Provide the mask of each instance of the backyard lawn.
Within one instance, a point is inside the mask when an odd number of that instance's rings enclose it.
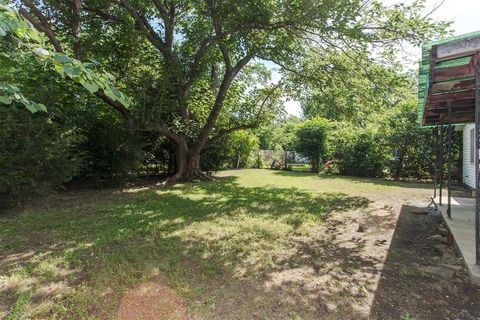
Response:
[[[471,319],[479,316],[479,291],[468,284],[461,275],[447,281],[422,272],[418,267],[438,260],[429,237],[436,232],[436,221],[430,216],[410,214],[413,208],[427,206],[431,185],[316,175],[305,172],[253,170],[221,171],[219,181],[177,185],[172,187],[143,184],[108,190],[65,192],[31,203],[26,208],[0,215],[0,318],[15,319],[132,319],[141,317],[155,319]]]

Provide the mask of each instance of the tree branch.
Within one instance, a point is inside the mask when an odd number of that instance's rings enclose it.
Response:
[[[164,20],[165,21],[166,21],[170,19],[168,11],[163,1],[159,0],[152,0]]]
[[[164,127],[158,124],[156,124],[149,130],[147,131],[155,131],[162,134],[166,137],[172,140],[177,143],[181,143],[182,141],[182,137],[180,134],[176,133],[168,128],[166,127]]]
[[[210,12],[210,14],[215,31],[216,34],[222,34],[222,29],[223,29],[217,16],[216,11],[214,5],[211,1],[207,1]],[[223,43],[219,41],[218,45],[223,57],[226,69],[231,69],[232,65],[230,57],[227,46]]]
[[[57,52],[64,52],[60,43],[49,23],[47,18],[43,14],[34,4],[31,0],[22,0],[22,2],[26,7],[30,9],[32,13],[30,13],[26,10],[22,8],[18,12],[33,25],[37,29],[45,34]]]
[[[236,76],[241,70],[254,56],[254,54],[250,53],[238,61],[234,68],[230,70],[226,70],[223,79],[216,97],[216,99],[208,117],[205,125],[201,131],[197,140],[193,148],[193,153],[199,153],[207,141],[210,133],[214,126],[222,108],[224,104],[225,99],[229,89],[232,82]]]
[[[196,52],[194,56],[192,64],[187,75],[187,79],[183,85],[186,92],[189,90],[195,79],[198,74],[199,69],[201,61],[208,51],[212,44],[219,37],[216,35],[209,35],[202,43],[198,50]]]
[[[252,53],[248,53],[242,58],[241,58],[233,68],[232,70],[234,74],[234,78],[254,57],[256,55]]]
[[[208,146],[212,145],[222,140],[226,136],[231,133],[241,130],[252,129],[258,126],[258,118],[262,112],[268,100],[274,93],[277,90],[281,87],[286,76],[284,76],[267,94],[262,101],[258,110],[255,121],[249,124],[240,125],[232,128],[220,131],[217,135],[208,140],[205,145]]]
[[[114,21],[118,22],[124,20],[120,17],[98,9],[87,6],[84,5],[84,9],[89,12],[94,14],[103,20],[107,20]]]
[[[167,47],[165,43],[159,35],[153,28],[146,18],[141,14],[126,0],[120,0],[120,3],[126,10],[134,19],[136,21],[137,25],[142,32],[144,32],[151,44],[155,47],[169,60],[171,55],[171,51]]]
[[[99,90],[94,94],[98,97],[103,101],[119,112],[127,122],[127,126],[131,129],[135,129],[136,127],[136,123],[130,111],[122,104],[117,101],[115,101],[110,98],[101,90]]]
[[[163,2],[164,1],[158,0],[152,0],[154,4],[158,10],[164,22],[165,30],[165,43],[168,48],[172,47],[173,42],[174,28],[175,23],[176,7],[172,2],[171,6],[169,11]]]
[[[23,17],[32,23],[32,25],[47,36],[57,52],[63,53],[62,47],[58,39],[55,35],[47,19],[39,9],[35,6],[31,0],[22,0],[25,6],[27,6],[33,13],[35,17],[27,11],[23,9],[19,11]],[[128,127],[133,129],[136,125],[133,117],[129,110],[122,104],[109,98],[101,89],[94,94],[99,98],[121,114],[126,121]],[[76,4],[75,5],[74,10],[79,17],[80,14],[82,0],[74,0]],[[80,26],[80,22],[78,21],[73,24],[79,30]],[[78,59],[79,50],[75,52],[76,57],[74,58]],[[68,80],[73,81],[73,79],[67,77]],[[81,86],[81,84],[74,82],[79,86]],[[78,45],[77,50],[81,49]]]
[[[217,135],[213,137],[205,143],[205,146],[210,146],[214,144],[219,142],[228,135],[234,132],[242,130],[252,129],[256,127],[256,124],[251,124],[247,125],[242,125],[235,127],[234,127],[220,131]]]
[[[81,43],[80,31],[81,33],[81,11],[83,0],[73,0],[73,9],[72,30],[73,36],[75,40],[73,47],[73,53],[75,58],[79,60],[83,59],[82,58]]]

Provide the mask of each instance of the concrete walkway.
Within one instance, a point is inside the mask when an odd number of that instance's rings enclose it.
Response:
[[[452,219],[447,218],[447,205],[448,201],[447,197],[442,197],[442,206],[437,205],[437,207],[441,213],[444,220],[453,236],[455,244],[462,256],[469,272],[472,280],[475,284],[480,285],[480,266],[476,266],[475,243],[475,198],[466,198],[452,197],[451,201],[452,215],[451,213]],[[435,203],[439,204],[439,199],[437,196]]]

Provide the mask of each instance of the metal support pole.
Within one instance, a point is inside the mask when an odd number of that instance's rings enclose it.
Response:
[[[449,120],[448,131],[448,138],[447,136],[448,143],[447,147],[448,147],[448,161],[447,165],[448,171],[447,191],[448,195],[447,216],[451,219],[451,191],[452,185],[451,181],[452,177],[452,167],[451,169],[452,163],[452,133],[453,129],[452,122],[452,118],[451,101],[447,101],[448,113]]]
[[[433,199],[436,199],[437,194],[438,174],[439,151],[439,127],[437,124],[436,128],[435,137],[435,158],[434,177],[434,192]]]
[[[444,131],[443,120],[443,116],[441,117],[440,136],[440,142],[439,146],[440,148],[439,152],[440,156],[439,169],[439,177],[440,181],[439,192],[439,205],[442,206],[442,194],[444,183],[443,175],[444,159],[444,144],[443,146],[444,140]]]
[[[475,178],[476,182],[475,189],[476,200],[475,219],[475,237],[476,245],[475,243],[476,253],[476,261],[477,265],[480,265],[480,176],[479,172],[480,160],[480,156],[479,152],[480,146],[480,62],[478,62],[476,66],[475,97]]]

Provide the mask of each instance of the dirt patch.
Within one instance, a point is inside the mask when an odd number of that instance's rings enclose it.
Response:
[[[136,320],[140,319],[145,320],[151,319],[162,320],[185,320],[190,318],[187,315],[186,309],[176,291],[168,287],[158,280],[156,280],[138,285],[125,294],[121,302],[116,319],[123,320]]]

